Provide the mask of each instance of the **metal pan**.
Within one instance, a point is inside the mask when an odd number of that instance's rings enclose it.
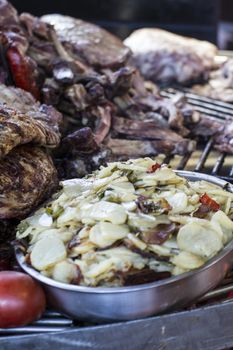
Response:
[[[105,322],[136,319],[150,316],[171,310],[186,306],[197,299],[208,291],[213,288],[223,279],[227,272],[233,265],[233,239],[218,255],[210,260],[202,268],[160,281],[142,285],[126,287],[111,287],[113,288],[79,286],[64,284],[45,277],[24,262],[24,255],[20,249],[16,247],[16,257],[22,269],[38,281],[42,283],[46,291],[49,303],[53,308],[74,319],[88,320],[94,322]],[[212,176],[185,171],[177,171],[178,174],[187,178],[192,181],[201,180],[205,180],[225,188],[229,191],[233,193],[233,185]]]

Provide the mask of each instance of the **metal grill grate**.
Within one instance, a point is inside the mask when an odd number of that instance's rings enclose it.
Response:
[[[191,154],[182,157],[178,156],[170,157],[165,157],[161,155],[161,162],[169,163],[173,167],[177,169],[183,169],[200,172],[204,172],[218,176],[230,182],[233,182],[233,156],[218,152],[213,149],[214,143],[213,139],[210,139],[204,147],[202,145],[198,150]],[[9,336],[9,340],[14,335],[53,332],[57,332],[79,327],[85,327],[87,324],[75,323],[71,320],[53,311],[47,311],[41,319],[28,326],[9,329],[0,329],[0,336]],[[194,106],[196,110],[213,118],[214,119],[226,120],[227,116],[233,118],[233,105],[228,104],[223,102],[219,102],[205,97],[201,97],[188,91],[181,91],[184,92],[187,98],[188,102]],[[232,299],[228,293],[233,292],[233,270],[225,279],[220,286],[206,294],[194,305],[190,308],[201,308],[201,307],[213,304],[224,304],[230,302],[232,303]],[[165,97],[169,97],[180,91],[174,89],[168,89],[160,94]]]
[[[214,139],[209,139],[206,145],[199,146],[199,149],[192,154],[185,155],[184,157],[178,157],[176,156],[172,159],[166,159],[163,161],[169,162],[174,167],[180,170],[183,169],[199,172],[203,172],[217,176],[218,176],[229,182],[233,182],[233,155],[228,155],[214,150]],[[172,88],[162,91],[161,94],[164,97],[171,97],[179,92],[185,95],[189,104],[193,105],[196,110],[209,117],[223,122],[229,118],[233,118],[233,105],[223,102],[214,100],[210,98],[199,96],[190,92],[187,90],[179,90]]]
[[[35,333],[56,332],[63,331],[67,329],[69,329],[73,326],[73,322],[72,320],[67,318],[56,312],[50,311],[46,311],[41,319],[37,321],[30,325],[23,327],[12,328],[6,329],[1,329],[0,327],[0,336],[13,335],[31,334]]]

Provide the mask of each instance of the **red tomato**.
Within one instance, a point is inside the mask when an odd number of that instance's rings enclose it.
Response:
[[[41,316],[45,309],[46,303],[45,295],[43,290],[41,286],[29,276],[25,274],[20,272],[10,271],[1,271],[0,274],[0,328],[4,328],[22,326],[27,324],[41,317]]]

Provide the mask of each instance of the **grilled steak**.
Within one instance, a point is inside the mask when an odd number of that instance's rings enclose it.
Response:
[[[50,195],[57,185],[57,180],[56,171],[50,156],[44,151],[38,147],[34,147],[30,145],[26,145],[17,147],[4,158],[0,162],[0,219],[18,218],[22,218],[26,216],[43,200]]]
[[[125,41],[125,43],[133,52],[134,56],[133,61],[145,78],[160,83],[176,83],[185,84],[196,81],[205,80],[208,78],[208,73],[214,64],[214,56],[218,49],[212,44],[194,39],[187,38],[159,29],[145,28],[134,31]]]

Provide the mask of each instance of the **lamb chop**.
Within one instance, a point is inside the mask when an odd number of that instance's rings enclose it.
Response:
[[[133,52],[133,62],[139,69],[144,77],[157,83],[168,84],[175,83],[184,84],[186,85],[195,82],[207,80],[209,72],[214,67],[214,56],[216,55],[217,49],[214,45],[207,42],[180,36],[160,29],[150,28],[145,28],[134,31],[124,42]]]

